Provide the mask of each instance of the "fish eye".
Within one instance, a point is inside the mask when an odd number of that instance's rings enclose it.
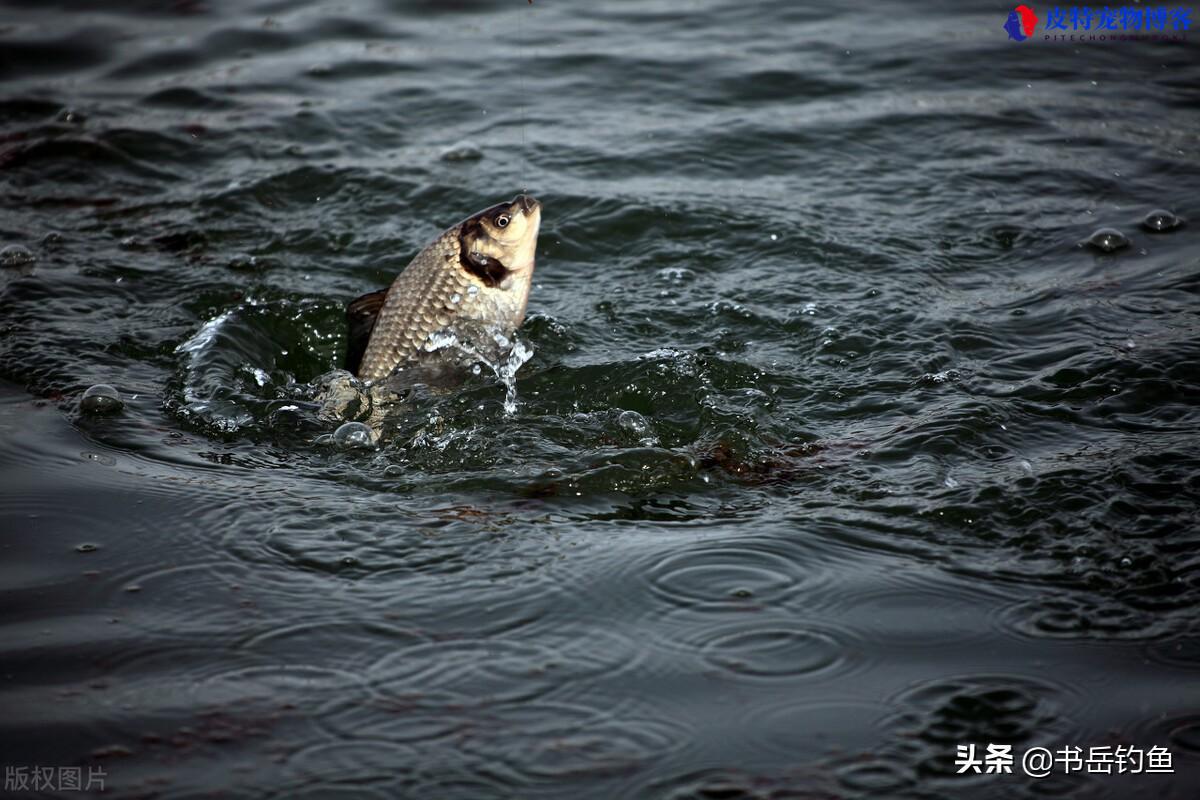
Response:
[[[504,228],[508,226],[510,219],[509,215],[502,213],[495,218],[495,225],[500,228]]]

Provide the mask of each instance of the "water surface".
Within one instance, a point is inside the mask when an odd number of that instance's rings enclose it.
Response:
[[[0,21],[0,302],[0,459],[4,465],[0,722],[5,765],[103,767],[112,797],[706,798],[1193,797],[1200,783],[1199,310],[1200,56],[1194,43],[1010,43],[1001,6],[696,2],[123,2],[9,2]],[[309,382],[341,362],[344,303],[387,282],[446,225],[524,189],[544,201],[544,221],[514,412],[486,374],[448,395],[421,394],[380,449],[343,451],[323,443]],[[1174,775],[956,776],[956,744],[1168,747]],[[82,391],[99,382],[118,388],[124,410],[99,417],[80,410]],[[1107,253],[1082,243],[1101,227],[1119,230],[1129,245]],[[1185,220],[1163,233],[1139,224],[1158,207]]]

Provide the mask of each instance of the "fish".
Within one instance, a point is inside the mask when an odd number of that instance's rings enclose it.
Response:
[[[364,294],[348,304],[346,311],[348,330],[346,369],[366,384],[449,386],[462,380],[473,362],[499,360],[524,319],[535,261],[542,206],[537,199],[523,193],[512,200],[489,207],[450,227],[418,253],[387,288]]]

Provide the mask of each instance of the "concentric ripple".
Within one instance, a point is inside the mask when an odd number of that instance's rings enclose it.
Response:
[[[696,545],[662,557],[647,569],[646,578],[654,595],[674,605],[712,609],[735,608],[753,608],[785,601],[813,578],[814,571],[807,569],[805,563],[792,560],[794,551],[774,540],[745,539],[735,543],[713,542]]]
[[[751,630],[735,630],[719,633],[707,646],[705,656],[713,664],[736,674],[760,677],[775,677],[811,674],[830,668],[839,661],[839,645],[830,635],[814,631],[780,627],[768,627]]]
[[[490,639],[468,639],[416,645],[403,648],[383,657],[369,669],[372,687],[385,696],[397,699],[415,700],[424,704],[467,706],[493,705],[497,703],[528,701],[551,690],[563,678],[557,672],[558,656],[553,649],[542,644],[494,638]]]
[[[658,715],[652,717],[630,714],[624,707],[608,710],[596,710],[582,707],[534,703],[487,710],[460,728],[459,742],[463,751],[475,757],[479,765],[504,765],[511,774],[524,780],[553,782],[590,777],[619,776],[666,757],[672,752],[684,746],[691,731]]]

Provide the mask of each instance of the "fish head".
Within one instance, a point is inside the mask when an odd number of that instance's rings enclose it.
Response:
[[[489,286],[497,286],[516,277],[528,277],[534,267],[537,239],[541,218],[541,203],[529,195],[519,195],[511,201],[495,205],[468,218],[461,226],[459,255],[462,266]]]

